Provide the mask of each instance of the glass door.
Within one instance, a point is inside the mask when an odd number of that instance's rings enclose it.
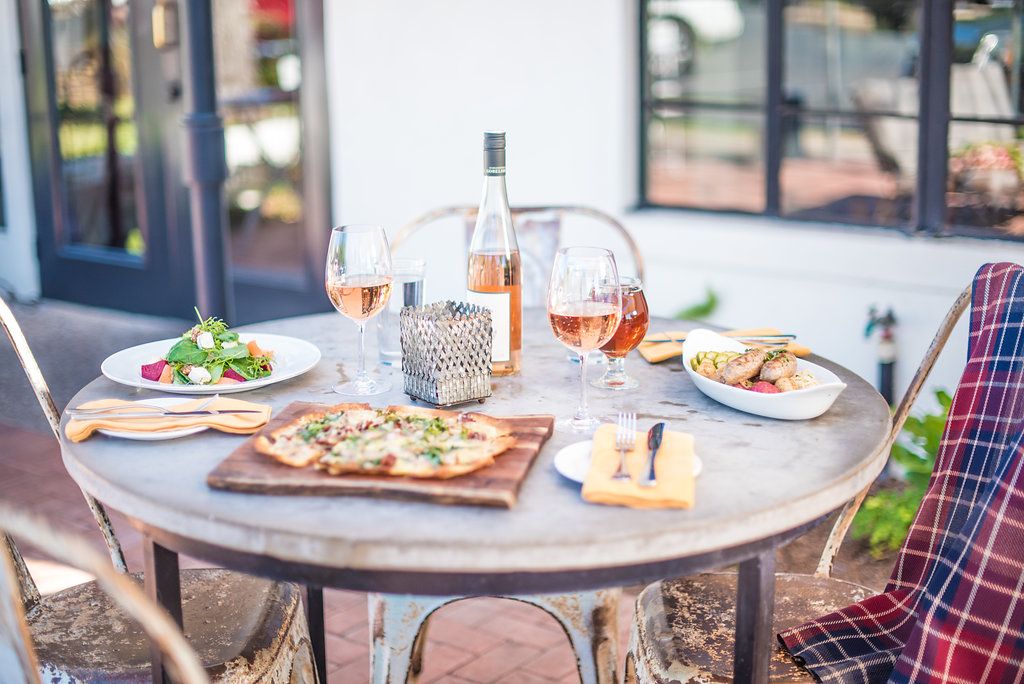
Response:
[[[191,318],[194,295],[188,192],[182,181],[182,151],[184,145],[179,15],[175,0],[20,0],[40,255],[44,296],[146,313]],[[292,0],[219,0],[213,4],[214,68],[229,174],[225,187],[231,279],[236,302],[233,324],[330,309],[323,291],[323,261],[330,229],[329,156],[323,52],[323,8],[320,2],[297,3]]]
[[[323,61],[322,3],[290,0],[219,0],[212,5],[217,98],[224,124],[228,177],[225,186],[237,320],[250,321],[331,309],[323,289],[323,262],[330,230],[328,149]]]
[[[21,0],[22,40],[25,55],[28,120],[35,191],[43,296],[158,315],[187,316],[192,298],[187,238],[165,202],[178,181],[164,173],[165,119],[181,93],[164,76],[163,58],[153,45],[151,14],[155,0]]]

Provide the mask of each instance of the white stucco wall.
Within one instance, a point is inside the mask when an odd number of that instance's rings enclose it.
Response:
[[[0,0],[0,181],[3,185],[4,219],[0,221],[0,291],[9,291],[18,299],[24,301],[38,299],[40,292],[39,269],[36,251],[36,232],[30,172],[27,133],[25,118],[23,81],[20,69],[18,27],[16,19],[16,0]]]
[[[637,166],[635,0],[517,0],[445,0],[428,2],[326,2],[335,222],[378,222],[394,231],[417,214],[443,204],[476,204],[481,181],[480,132],[499,127],[509,131],[509,190],[513,204],[573,203],[597,206],[621,218],[640,241],[647,264],[648,297],[656,314],[668,315],[702,297],[706,285],[716,289],[722,301],[714,322],[742,326],[770,324],[798,333],[807,344],[873,380],[876,370],[875,345],[862,337],[868,306],[893,307],[900,320],[898,381],[905,385],[950,303],[982,263],[993,260],[1024,261],[1024,245],[998,241],[910,238],[889,231],[779,222],[765,219],[668,211],[634,212]],[[430,299],[459,294],[461,237],[450,231],[416,246],[432,263],[427,286]],[[935,373],[933,385],[954,387],[966,347],[963,325]]]

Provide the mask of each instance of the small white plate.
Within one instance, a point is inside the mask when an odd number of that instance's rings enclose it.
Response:
[[[197,426],[170,431],[154,432],[144,432],[122,431],[106,429],[97,429],[99,433],[109,437],[141,441],[161,441],[175,439],[198,433],[209,429],[209,426]],[[158,406],[165,409],[170,409],[185,403],[192,402],[196,400],[173,397],[165,397],[163,398],[152,398],[133,403],[143,403]]]
[[[729,386],[703,376],[692,369],[690,361],[699,351],[728,351],[745,352],[746,346],[736,340],[705,329],[690,331],[683,345],[683,366],[699,390],[712,399],[735,409],[764,417],[788,420],[804,420],[814,418],[826,412],[846,386],[836,374],[821,366],[802,359],[797,360],[798,371],[808,371],[818,380],[819,384],[805,389],[773,394],[765,394]]]
[[[559,473],[570,480],[582,484],[589,470],[593,443],[591,439],[569,445],[557,452],[554,459],[554,466]],[[693,465],[693,477],[698,477],[703,469],[702,460],[695,453]]]
[[[130,386],[177,394],[230,394],[260,388],[298,376],[315,367],[321,357],[320,350],[310,342],[293,337],[266,333],[253,332],[241,334],[239,340],[243,344],[255,339],[261,347],[274,352],[273,369],[269,376],[236,384],[184,385],[161,383],[145,379],[141,375],[141,366],[161,359],[180,338],[176,338],[143,344],[120,351],[106,358],[101,365],[101,373],[114,382]]]

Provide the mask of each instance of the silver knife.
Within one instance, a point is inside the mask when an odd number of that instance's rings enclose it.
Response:
[[[70,419],[97,419],[148,418],[208,416],[242,414],[263,413],[259,410],[235,409],[233,410],[207,410],[172,412],[140,412],[88,414],[76,414],[72,411],[67,411]]]
[[[652,427],[649,431],[647,444],[648,448],[648,457],[644,469],[644,474],[639,481],[639,485],[647,487],[654,487],[657,483],[655,472],[655,458],[662,441],[663,433],[666,426],[666,422],[659,422]]]

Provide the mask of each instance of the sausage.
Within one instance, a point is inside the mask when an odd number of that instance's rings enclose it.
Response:
[[[765,360],[766,352],[762,349],[752,349],[731,360],[719,369],[719,380],[725,384],[732,385],[757,376]]]
[[[795,375],[797,371],[797,361],[795,356],[790,352],[784,351],[775,355],[764,363],[760,372],[760,379],[770,383],[774,383],[781,379],[791,377]]]

